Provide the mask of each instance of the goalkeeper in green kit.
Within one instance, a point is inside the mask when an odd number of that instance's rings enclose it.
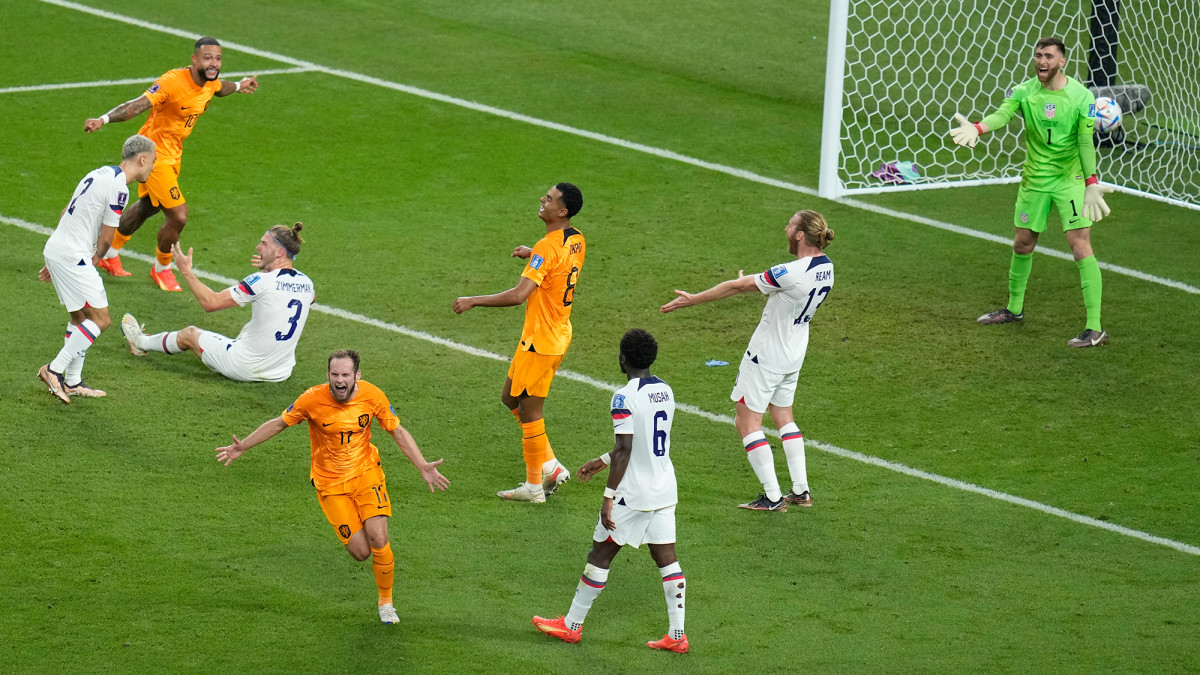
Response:
[[[1022,321],[1025,290],[1032,267],[1032,254],[1040,234],[1046,229],[1051,207],[1055,206],[1080,274],[1087,320],[1084,332],[1067,342],[1069,347],[1084,348],[1106,344],[1109,339],[1101,324],[1102,278],[1090,241],[1090,226],[1111,213],[1103,197],[1114,188],[1099,183],[1093,141],[1095,100],[1093,94],[1081,83],[1060,71],[1066,62],[1064,43],[1059,38],[1047,37],[1037,41],[1034,54],[1036,76],[1018,85],[994,113],[975,124],[956,112],[950,134],[955,144],[973,149],[980,135],[1005,125],[1018,113],[1025,121],[1024,140],[1027,154],[1014,215],[1015,233],[1009,275],[1009,301],[1006,307],[979,317],[979,324],[998,324]]]

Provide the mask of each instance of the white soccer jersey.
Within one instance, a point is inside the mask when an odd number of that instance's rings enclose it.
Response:
[[[104,166],[89,172],[78,184],[66,211],[44,247],[44,255],[67,260],[85,260],[90,265],[102,225],[116,227],[128,199],[128,188],[126,178],[118,166]]]
[[[266,380],[287,379],[295,363],[295,349],[305,324],[315,293],[313,282],[304,274],[294,269],[283,268],[250,275],[229,289],[234,300],[240,306],[252,303],[252,319],[243,326],[231,348],[239,350],[241,359],[256,364],[258,376]]]
[[[779,374],[786,374],[799,371],[804,361],[809,335],[808,325],[816,311],[830,291],[834,281],[833,263],[826,255],[807,257],[773,267],[754,277],[759,290],[768,296],[761,318],[748,346],[748,357],[763,368]]]
[[[615,492],[614,501],[636,510],[648,511],[668,507],[677,503],[677,484],[670,456],[670,433],[675,410],[673,392],[669,385],[656,377],[632,379],[614,394],[611,406],[615,435],[633,435],[631,453],[627,469]]]

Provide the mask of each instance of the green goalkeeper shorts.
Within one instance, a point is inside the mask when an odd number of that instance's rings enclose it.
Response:
[[[1077,184],[1056,191],[1050,192],[1035,191],[1022,186],[1019,191],[1014,214],[1014,227],[1028,229],[1039,234],[1045,231],[1052,205],[1056,207],[1064,231],[1091,227],[1092,223],[1083,214],[1085,186],[1082,180]]]

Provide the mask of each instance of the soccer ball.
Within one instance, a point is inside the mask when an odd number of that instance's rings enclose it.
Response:
[[[1095,106],[1095,124],[1097,129],[1103,133],[1107,133],[1119,127],[1121,122],[1122,113],[1120,108],[1116,101],[1108,97],[1101,97],[1096,99]]]

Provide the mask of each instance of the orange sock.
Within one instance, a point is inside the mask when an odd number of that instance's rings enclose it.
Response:
[[[161,266],[165,267],[169,266],[172,262],[173,258],[173,254],[170,252],[164,252],[156,250],[156,254],[158,262]]]
[[[371,547],[373,571],[378,589],[380,606],[392,602],[392,595],[394,579],[394,558],[389,542],[381,548]]]
[[[522,445],[527,474],[527,482],[540,486],[542,478],[542,465],[549,449],[549,444],[545,429],[544,419],[539,419],[533,422],[522,423],[523,436]]]
[[[131,239],[132,235],[127,235],[121,234],[119,231],[114,233],[112,242],[110,248],[115,250],[119,250]]]

